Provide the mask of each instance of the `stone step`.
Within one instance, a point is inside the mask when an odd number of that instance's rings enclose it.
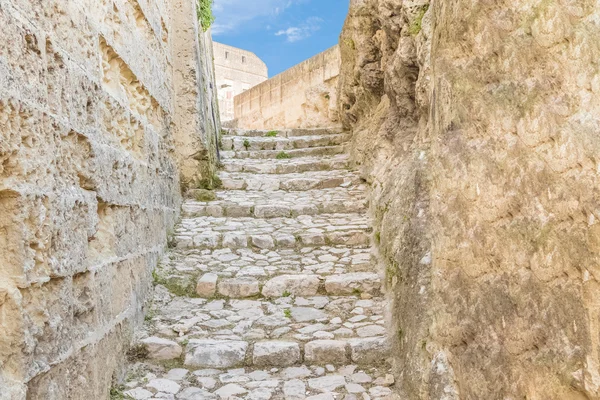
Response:
[[[219,175],[222,181],[222,189],[229,190],[268,191],[304,191],[318,189],[324,189],[340,187],[345,188],[349,188],[353,186],[359,185],[362,181],[358,174],[344,170],[333,170],[329,171],[316,171],[276,175],[272,174],[261,174],[220,172]]]
[[[183,204],[183,217],[191,217],[211,216],[216,217],[254,217],[261,218],[294,217],[301,215],[311,215],[341,213],[358,213],[366,211],[367,205],[367,200],[364,195],[364,189],[361,184],[358,188],[339,188],[293,192],[281,191],[268,192],[264,191],[226,191],[216,192],[217,200],[208,202],[188,200]]]
[[[222,138],[222,150],[241,151],[268,151],[266,150],[277,151],[303,149],[328,146],[335,146],[340,145],[348,141],[349,137],[346,135],[337,134],[335,135],[307,136],[286,138],[284,137],[257,137],[227,136]]]
[[[381,281],[379,275],[373,272],[377,264],[370,250],[345,246],[323,246],[314,248],[262,250],[248,248],[207,250],[181,249],[171,252],[170,256],[154,274],[159,277],[159,281],[181,287],[204,298],[219,296],[225,298],[246,298],[260,295],[268,298],[285,297],[290,295],[303,296],[314,296],[318,294],[339,295],[361,295],[378,296],[381,292]]]
[[[279,160],[246,159],[227,159],[222,161],[223,170],[227,172],[241,172],[263,174],[282,174],[297,173],[315,171],[349,169],[350,165],[350,160],[347,154],[327,157],[305,157]]]
[[[339,145],[337,146],[329,146],[283,151],[276,150],[254,151],[221,151],[221,156],[223,160],[230,159],[285,159],[292,158],[290,159],[312,156],[327,156],[341,154],[346,154],[346,145]]]
[[[328,276],[360,272],[371,272],[375,270],[376,260],[371,253],[371,249],[342,245],[338,246],[314,246],[297,249],[289,248],[272,249],[236,248],[226,248],[213,250],[207,249],[173,249],[168,256],[164,258],[160,270],[160,276],[178,276],[190,281],[195,285],[197,276],[207,273],[214,273],[222,279],[229,278],[236,278],[253,277],[267,281],[277,276],[286,275],[318,275],[324,281]]]
[[[356,294],[373,296],[381,294],[381,280],[377,274],[370,272],[360,272],[327,276],[294,274],[290,275],[279,275],[271,278],[248,276],[229,278],[222,278],[216,273],[209,272],[199,276],[196,286],[196,293],[202,298],[212,298],[216,296],[220,298],[241,299],[252,298],[259,296],[270,298],[285,297],[290,295],[309,296],[315,296],[321,294],[342,296]],[[185,277],[175,275],[170,278],[178,282],[187,282]],[[259,269],[255,268],[253,272],[249,267],[247,273],[259,273]]]
[[[144,400],[153,398],[187,400],[213,400],[234,399],[257,400],[304,400],[366,399],[379,400],[389,399],[392,392],[391,387],[394,383],[394,378],[388,365],[381,361],[371,366],[349,364],[345,365],[308,366],[304,365],[278,368],[249,367],[228,369],[204,368],[171,365],[165,366],[160,363],[150,360],[136,363],[130,370],[131,377],[123,393],[126,399]]]
[[[332,135],[346,133],[342,128],[313,128],[311,129],[293,129],[255,130],[233,129],[225,129],[224,132],[223,138],[229,136],[258,137],[271,137],[275,132],[277,137],[284,138],[308,136],[327,135]]]
[[[359,214],[323,214],[315,216],[303,215],[293,218],[274,218],[268,219],[262,218],[208,217],[184,218],[175,231],[173,239],[176,247],[182,249],[194,248],[198,249],[239,248],[251,247],[265,250],[271,250],[277,248],[290,248],[333,245],[360,246],[369,246],[371,229],[369,217]]]
[[[385,337],[384,317],[385,301],[381,298],[363,299],[358,296],[326,296],[296,297],[292,295],[271,300],[267,299],[207,299],[180,297],[169,292],[167,287],[159,285],[156,289],[151,318],[147,323],[148,338],[142,341],[149,351],[148,358],[163,361],[169,357],[178,358],[184,353],[184,365],[193,368],[236,368],[246,366],[267,367],[287,367],[295,365],[345,365],[351,363],[359,365],[378,364],[388,357],[389,344]]]

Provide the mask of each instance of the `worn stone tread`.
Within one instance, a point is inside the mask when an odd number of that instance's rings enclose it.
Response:
[[[249,130],[233,128],[224,130],[224,136],[233,136],[256,137],[265,137],[269,132],[276,131],[278,137],[299,137],[304,136],[327,135],[331,135],[340,134],[345,132],[343,128],[318,128],[296,129],[286,129],[264,130]]]
[[[247,158],[243,159],[224,159],[222,162],[224,172],[240,172],[264,174],[284,174],[314,171],[348,169],[350,166],[350,160],[348,156],[344,154],[330,156],[316,157],[312,156],[288,159],[272,159],[268,160]]]
[[[370,245],[370,234],[371,230],[368,217],[358,214],[325,214],[321,215],[303,215],[293,218],[288,218],[208,217],[184,218],[175,231],[174,236],[177,248],[215,249],[222,248],[238,248],[251,247],[263,249],[286,248],[294,248],[304,246],[343,245],[366,246]]]
[[[335,146],[329,146],[315,147],[303,149],[298,149],[283,151],[285,154],[293,159],[296,158],[311,156],[328,156],[346,153],[346,145],[337,145]],[[282,154],[282,150],[266,150],[262,151],[222,151],[220,156],[224,159],[245,159],[249,158],[254,159],[276,159]]]
[[[183,206],[183,217],[199,217],[203,216],[222,217],[255,217],[259,218],[294,217],[301,215],[310,215],[344,213],[360,213],[365,211],[367,204],[367,200],[364,195],[364,186],[345,188],[337,188],[303,191],[274,191],[270,192],[264,191],[221,191],[216,193],[216,200],[210,201],[198,201],[190,200],[185,202]]]
[[[323,189],[339,187],[350,187],[354,185],[358,185],[362,182],[359,175],[356,173],[345,170],[332,170],[328,171],[316,171],[276,175],[268,174],[236,173],[222,172],[219,175],[222,181],[222,188],[227,190],[270,191],[282,190],[291,191],[303,191],[315,189]]]
[[[331,146],[336,146],[348,142],[348,135],[340,134],[330,134],[328,135],[300,136],[294,137],[257,137],[229,136],[223,137],[221,142],[222,150],[241,151],[279,150],[279,151]]]

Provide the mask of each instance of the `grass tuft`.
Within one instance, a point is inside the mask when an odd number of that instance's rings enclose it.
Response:
[[[110,389],[109,399],[112,400],[134,400],[132,397],[124,394],[125,387],[123,386],[115,386]]]
[[[215,20],[215,17],[212,9],[214,0],[198,0],[197,5],[197,16],[201,26],[204,32],[205,32],[211,27]]]
[[[279,132],[277,131],[270,131],[265,134],[265,137],[277,137],[277,136]]]
[[[419,10],[415,18],[409,27],[409,33],[411,36],[415,36],[419,34],[421,32],[422,28],[422,21],[425,15],[429,8],[429,4],[423,5],[420,10]]]
[[[287,153],[283,151],[278,154],[277,153],[276,159],[280,160],[285,159],[289,159],[293,158]]]

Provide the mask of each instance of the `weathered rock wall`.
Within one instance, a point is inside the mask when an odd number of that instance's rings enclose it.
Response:
[[[188,23],[194,28],[196,13],[178,14],[183,5],[194,5],[194,1],[138,0],[96,0],[60,1],[0,0],[0,399],[107,399],[112,379],[118,375],[133,326],[143,318],[144,301],[151,282],[151,273],[166,245],[167,234],[177,218],[181,199],[178,161],[190,168],[181,174],[203,180],[201,173],[211,162],[189,161],[177,139],[188,134],[209,161],[207,139],[200,127],[212,123],[205,120],[184,128],[185,116],[174,111],[184,102],[208,104],[203,91],[181,92],[175,81],[192,69],[203,75],[197,57],[211,46],[201,48],[189,59],[178,53],[177,40],[185,39],[197,44],[197,27],[173,37],[176,28]],[[189,113],[206,112],[207,108],[190,107]]]
[[[373,186],[371,207],[377,223],[376,234],[392,305],[389,312],[395,338],[395,353],[399,392],[408,399],[600,399],[599,328],[600,231],[598,201],[600,82],[599,64],[600,4],[596,1],[482,1],[354,0],[341,38],[340,113],[346,127],[355,129],[353,157]]]
[[[340,69],[340,54],[339,47],[335,46],[236,96],[234,100],[235,106],[235,120],[227,125],[247,129],[269,129],[312,128],[319,127],[324,128],[340,126],[337,108],[337,95],[338,77]]]

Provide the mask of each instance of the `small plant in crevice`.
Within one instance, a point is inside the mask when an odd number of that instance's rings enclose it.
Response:
[[[278,133],[278,131],[270,131],[265,134],[265,137],[277,137]]]
[[[200,189],[211,190],[220,189],[222,186],[222,181],[219,176],[215,174],[210,178],[204,178],[198,182],[198,183],[195,188]]]
[[[147,322],[151,322],[156,316],[156,311],[152,309],[150,309],[146,314],[144,317],[144,321]]]
[[[131,347],[127,352],[127,358],[131,363],[143,360],[147,358],[149,354],[149,352],[147,348],[144,344],[138,344],[136,345]]]
[[[291,310],[289,309],[284,309],[284,315],[286,318],[290,318],[292,317]]]
[[[195,193],[194,197],[196,201],[201,202],[209,202],[214,201],[217,199],[214,191],[204,190],[199,190]]]
[[[287,153],[283,151],[278,154],[277,153],[276,159],[280,160],[285,159],[289,159],[293,158]]]
[[[399,328],[398,331],[398,339],[401,340],[404,338],[404,332],[402,328]]]
[[[416,36],[417,35],[421,32],[422,28],[422,21],[429,8],[429,4],[426,4],[421,7],[412,23],[410,24],[408,33],[412,36]]]
[[[213,6],[213,0],[197,0],[197,17],[200,24],[204,32],[205,32],[211,27],[215,20],[215,17],[212,10]]]
[[[328,94],[325,94],[324,97],[325,99],[330,100],[331,98],[332,97]]]
[[[118,386],[114,386],[110,389],[109,398],[111,400],[134,400],[134,398],[130,396],[124,394],[125,388],[126,390],[125,386],[120,385]]]
[[[290,292],[286,290],[286,291],[283,292],[282,297],[290,297],[291,295],[291,293]]]
[[[246,151],[248,151],[250,147],[250,141],[247,139],[245,139],[243,143],[243,145]]]
[[[350,38],[349,39],[345,39],[344,38],[343,43],[351,49],[354,50],[356,50],[356,46],[354,40]]]

